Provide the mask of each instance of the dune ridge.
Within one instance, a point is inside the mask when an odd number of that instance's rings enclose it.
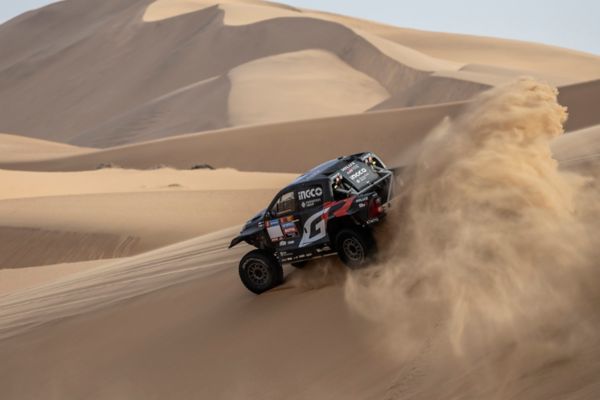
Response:
[[[233,69],[228,73],[232,84],[229,96],[229,120],[232,126],[256,125],[292,119],[296,120],[311,119],[333,115],[361,113],[387,100],[390,96],[387,90],[376,81],[368,76],[348,67],[341,59],[332,53],[322,51],[307,50],[268,57],[249,62]],[[317,99],[308,103],[304,100],[314,94],[314,83],[320,87]],[[261,94],[259,99],[257,93]]]
[[[126,236],[115,233],[89,232],[84,232],[21,227],[0,226],[0,269],[10,268],[12,269],[35,266],[42,264],[50,265],[70,262],[117,258],[135,254],[140,252],[140,237]],[[31,251],[31,244],[35,245],[35,251]]]
[[[507,39],[441,32],[432,32],[415,29],[397,27],[376,22],[321,11],[307,10],[307,15],[332,20],[356,29],[368,32],[431,56],[464,64],[463,70],[474,70],[495,75],[510,74],[514,79],[520,75],[532,75],[541,80],[548,81],[555,85],[575,84],[579,82],[600,79],[600,56],[588,53],[553,46]]]
[[[44,266],[37,266],[18,268],[8,268],[0,269],[0,292],[4,295],[11,293],[20,291],[24,289],[43,285],[69,275],[88,269],[92,269],[108,262],[105,260],[94,260],[90,261],[77,262],[54,264],[51,269]]]
[[[76,196],[100,194],[135,193],[143,192],[148,193],[194,191],[207,192],[275,189],[292,181],[297,174],[240,172],[232,169],[213,170],[209,169],[185,170],[176,170],[169,168],[160,168],[148,170],[130,170],[115,167],[95,170],[55,174],[46,172],[13,171],[0,170],[0,178],[5,185],[4,189],[0,194],[0,200],[33,198],[61,196]]]
[[[275,9],[295,16],[268,18],[250,25],[232,26],[222,22],[228,13],[215,6],[159,21],[143,22],[143,14],[153,2],[138,0],[126,4],[115,0],[105,1],[100,5],[90,0],[57,3],[14,19],[0,28],[0,48],[4,56],[0,66],[0,75],[4,82],[0,87],[0,129],[7,132],[85,146],[106,147],[234,126],[236,118],[230,118],[228,98],[232,88],[228,75],[231,70],[260,59],[302,51],[326,51],[341,59],[346,67],[377,81],[392,97],[375,105],[375,109],[408,107],[464,100],[490,87],[523,74],[538,75],[535,69],[522,68],[514,71],[507,67],[497,68],[495,64],[472,66],[431,57],[411,37],[430,43],[435,40],[444,44],[443,35],[410,34],[406,43],[390,41],[385,32],[376,27],[322,14],[293,10],[261,2],[227,2],[228,10],[250,6],[258,13]],[[320,88],[320,80],[305,83],[297,102],[308,108]],[[344,115],[357,110],[351,106],[362,98],[357,93],[338,103],[335,112]],[[274,110],[268,121],[293,120],[299,117],[292,109]],[[570,78],[557,83],[566,84],[599,77],[594,75],[568,72]],[[573,60],[570,53],[554,49],[551,53],[556,60]],[[273,84],[269,91],[282,100],[285,94]],[[545,75],[552,80],[552,74],[573,70],[555,67]],[[269,97],[256,96],[255,101],[269,105]],[[345,91],[354,86],[340,83],[335,90]],[[263,119],[243,119],[244,123],[266,122]],[[107,71],[120,69],[118,76],[110,76]],[[21,104],[28,104],[30,112],[24,113]],[[536,45],[522,45],[531,52]],[[13,46],[17,37],[22,46]],[[283,75],[284,70],[275,68],[275,72]],[[31,113],[45,118],[30,118]],[[479,37],[480,46],[487,42]],[[595,58],[588,56],[591,66]],[[202,54],[211,54],[209,61]]]
[[[207,163],[218,168],[233,168],[246,171],[285,172],[300,172],[330,158],[362,151],[366,148],[381,155],[393,167],[399,166],[403,163],[398,159],[413,151],[431,130],[446,117],[456,117],[469,102],[464,101],[392,110],[381,110],[367,113],[235,128],[184,135],[176,137],[117,147],[86,154],[34,162],[0,163],[0,168],[39,171],[75,171],[96,169],[98,165],[114,163],[123,167],[145,169],[161,164],[177,168],[186,168],[199,163]],[[565,126],[567,132],[573,131],[600,124],[600,118],[592,105],[600,101],[600,80],[561,87],[559,91],[559,101],[569,109],[570,117]],[[308,143],[319,143],[318,147],[312,147],[310,152],[303,154],[297,153],[294,149],[303,148]],[[265,143],[269,143],[271,151],[269,157],[262,157]]]
[[[63,173],[36,173],[17,171],[0,171],[0,178],[5,185],[0,197],[0,268],[17,268],[47,265],[52,269],[52,264],[70,262],[123,257],[138,254],[243,222],[249,214],[265,207],[279,187],[286,185],[295,178],[296,174],[277,174],[243,173],[231,170],[204,170],[182,171],[162,169],[148,171],[124,170],[114,168],[85,172]]]
[[[46,284],[46,289],[32,288],[4,296],[0,296],[2,302],[0,338],[4,338],[53,320],[98,309],[120,301],[182,282],[190,278],[190,273],[203,274],[220,265],[230,263],[243,249],[238,250],[233,254],[227,254],[225,261],[222,256],[226,251],[225,241],[236,229],[228,229],[183,242],[159,250],[123,260],[108,261],[101,267],[69,276],[54,283]],[[203,254],[215,262],[211,265],[206,258],[202,264],[197,264],[192,256],[199,253]],[[185,260],[179,267],[175,267],[173,260]],[[54,296],[57,290],[61,292],[61,296]]]
[[[104,1],[101,6],[90,0],[57,3],[14,20],[0,27],[0,48],[5,56],[0,66],[0,77],[5,77],[0,93],[3,103],[0,109],[0,130],[84,146],[105,147],[202,130],[231,126],[226,100],[229,82],[224,78],[232,69],[261,58],[306,50],[328,51],[338,57],[349,67],[372,78],[405,105],[438,104],[437,92],[427,92],[427,98],[415,91],[410,99],[401,99],[405,90],[422,81],[431,79],[431,71],[459,69],[456,64],[438,61],[396,44],[378,45],[339,23],[307,17],[270,19],[244,26],[229,26],[222,23],[225,13],[217,7],[211,7],[192,13],[154,22],[142,22],[142,15],[149,2],[141,0],[125,3],[114,0]],[[321,83],[318,79],[308,85],[298,101],[309,106]],[[452,101],[461,100],[484,86],[465,81],[471,90],[453,92]],[[277,114],[278,121],[294,119],[293,109]],[[347,113],[355,110],[344,102],[338,106]],[[272,89],[281,99],[286,94],[273,85]],[[222,100],[215,104],[208,100],[216,93]],[[118,76],[108,76],[107,71],[120,69]],[[222,77],[203,85],[193,86],[214,77]],[[19,104],[29,104],[29,112],[25,114]],[[361,98],[348,95],[349,105]],[[23,32],[43,18],[33,31]],[[193,95],[197,106],[184,100]],[[30,112],[47,117],[30,119]],[[21,44],[19,48],[12,46],[17,36]],[[56,23],[68,18],[68,24]],[[343,82],[338,90],[346,90]],[[448,101],[448,92],[442,98]]]
[[[67,145],[50,141],[29,138],[21,136],[8,134],[0,134],[0,161],[5,163],[10,162],[39,160],[64,157],[70,155],[88,153],[94,151],[93,149]]]

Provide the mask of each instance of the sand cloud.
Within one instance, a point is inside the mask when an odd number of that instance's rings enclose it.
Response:
[[[446,121],[429,136],[423,145],[402,203],[390,214],[387,226],[393,239],[383,250],[383,260],[378,266],[349,275],[345,285],[346,298],[351,307],[386,329],[397,356],[408,356],[422,341],[423,336],[446,334],[453,355],[468,357],[503,346],[526,345],[528,355],[558,356],[554,350],[560,349],[560,358],[577,351],[577,344],[588,331],[586,300],[596,279],[593,236],[597,237],[597,195],[593,178],[561,170],[552,156],[549,143],[562,134],[568,111],[557,103],[557,89],[530,79],[521,80],[479,95],[467,111],[454,121]]]

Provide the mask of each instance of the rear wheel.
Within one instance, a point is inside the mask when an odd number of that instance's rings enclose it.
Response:
[[[242,282],[248,290],[254,293],[259,294],[279,285],[283,282],[283,270],[281,265],[273,255],[261,250],[255,250],[246,254],[239,263],[239,274]]]
[[[341,261],[350,268],[354,269],[364,267],[369,263],[374,247],[374,242],[369,232],[365,230],[353,229],[342,229],[336,234],[335,244],[336,250]]]

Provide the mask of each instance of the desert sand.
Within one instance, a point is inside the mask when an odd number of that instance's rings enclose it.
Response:
[[[258,0],[201,1],[197,0],[65,0],[20,16],[0,26],[0,132],[0,220],[0,399],[438,399],[597,399],[600,395],[600,306],[597,239],[600,233],[597,177],[600,173],[600,56],[540,44],[406,29]],[[389,217],[376,233],[382,248],[379,262],[367,270],[350,272],[333,256],[299,269],[285,266],[286,283],[262,295],[253,295],[240,284],[236,266],[249,245],[226,249],[244,221],[266,206],[278,191],[306,169],[335,156],[369,150],[377,153],[392,167],[406,167]]]
[[[16,268],[128,256],[244,222],[248,215],[266,206],[278,189],[292,181],[297,174],[251,173],[228,170],[186,170],[161,169],[141,171],[110,168],[101,170],[65,173],[0,171],[0,178],[4,184],[0,202],[1,225],[0,230],[0,268]],[[30,246],[35,242],[40,250],[32,252]]]
[[[0,134],[0,162],[17,162],[22,161],[45,160],[72,155],[89,153],[94,151],[94,149],[67,145],[59,143],[30,138],[22,136],[4,134]]]

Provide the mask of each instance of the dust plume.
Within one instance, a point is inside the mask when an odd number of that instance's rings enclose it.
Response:
[[[596,282],[593,234],[598,234],[596,195],[592,179],[573,172],[561,171],[550,150],[550,141],[562,134],[567,111],[557,103],[557,89],[530,79],[521,80],[479,95],[468,109],[454,121],[445,121],[425,141],[411,175],[407,193],[388,219],[390,234],[382,262],[376,267],[351,274],[345,284],[346,298],[351,307],[386,330],[397,354],[406,357],[427,337],[442,335],[450,345],[448,351],[458,358],[476,356],[503,346],[515,346],[527,349],[527,356],[562,357],[577,351],[577,343],[589,330],[586,297]]]
[[[296,269],[287,276],[285,285],[289,287],[294,287],[303,290],[314,290],[333,285],[343,285],[347,275],[346,271],[347,269],[340,261],[332,257],[328,257],[318,262],[310,262],[305,266],[300,269]]]

